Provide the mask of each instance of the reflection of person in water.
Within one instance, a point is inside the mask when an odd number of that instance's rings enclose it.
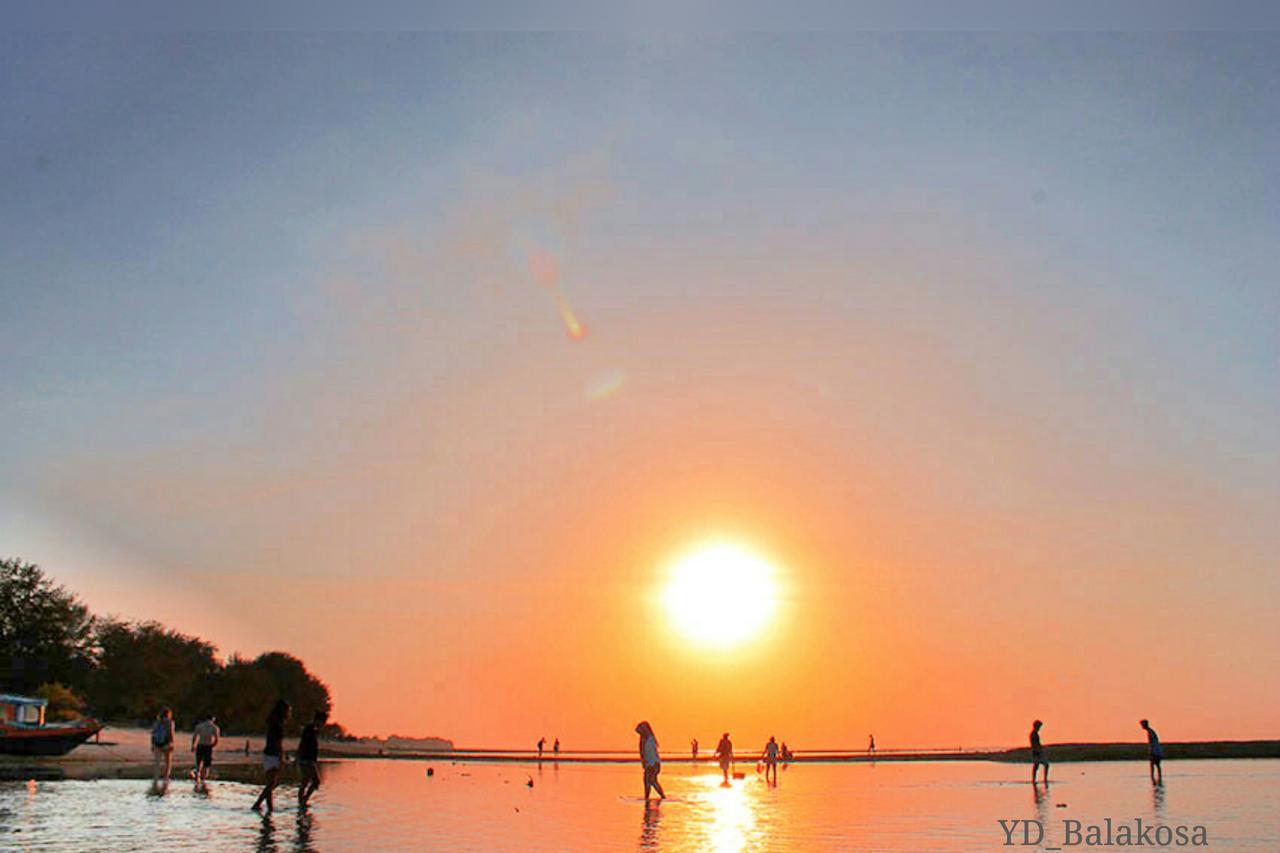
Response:
[[[730,769],[733,761],[733,748],[730,738],[729,733],[725,731],[716,749],[715,754],[717,758],[723,774],[723,785],[728,786]]]
[[[644,850],[660,850],[659,837],[659,827],[662,809],[657,802],[646,801],[645,805],[639,849]]]
[[[665,799],[665,793],[658,779],[661,768],[658,745],[655,735],[648,721],[642,721],[634,728],[639,737],[639,749],[644,775],[644,791],[645,801],[650,800],[650,791],[655,789],[661,799]]]

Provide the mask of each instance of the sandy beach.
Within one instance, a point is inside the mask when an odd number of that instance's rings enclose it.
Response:
[[[91,739],[63,756],[52,757],[0,755],[0,779],[16,780],[39,779],[76,779],[149,778],[152,771],[150,729],[108,726],[102,730],[97,740]],[[215,778],[254,781],[261,769],[262,736],[225,736],[214,750]],[[194,766],[194,752],[190,749],[191,731],[178,731],[173,756],[172,779],[184,779]],[[339,744],[323,743],[323,753],[350,757],[376,757],[380,748],[376,743],[346,742]],[[285,741],[286,752],[296,750],[297,739],[288,737]],[[292,764],[286,764],[286,775],[292,770]]]

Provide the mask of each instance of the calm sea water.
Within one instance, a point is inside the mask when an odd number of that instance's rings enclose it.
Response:
[[[306,814],[296,812],[294,788],[281,788],[276,815],[264,819],[248,809],[258,789],[234,782],[214,782],[209,796],[193,794],[190,784],[175,782],[164,797],[148,796],[149,783],[134,781],[0,783],[0,848],[19,850],[352,850],[425,849],[500,850],[948,850],[1047,849],[1064,843],[1063,821],[1102,822],[1206,826],[1211,849],[1280,850],[1280,825],[1275,806],[1280,760],[1167,762],[1166,785],[1153,789],[1141,763],[1058,764],[1048,793],[1025,782],[1027,767],[989,763],[880,763],[876,765],[794,765],[780,774],[780,785],[769,787],[745,765],[749,777],[725,789],[714,769],[668,761],[662,775],[670,799],[660,805],[643,804],[638,767],[614,765],[490,765],[371,760],[326,763],[323,787]],[[997,821],[1039,820],[1047,827],[1043,843],[1029,847],[1001,848],[1006,837]]]

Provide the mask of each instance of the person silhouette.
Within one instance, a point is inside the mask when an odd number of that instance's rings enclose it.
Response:
[[[692,761],[696,762],[698,758],[699,749],[699,745],[698,740],[695,738],[691,740],[691,753]]]
[[[779,747],[774,736],[771,736],[765,748],[763,755],[765,779],[768,784],[770,781],[770,774],[772,771],[772,784],[777,785],[777,772],[779,753]]]
[[[290,712],[290,704],[283,699],[279,699],[273,706],[266,720],[266,736],[262,756],[262,762],[265,774],[265,783],[264,788],[251,808],[257,811],[265,803],[267,813],[271,813],[274,809],[273,793],[278,784],[284,756],[284,726]]]
[[[725,732],[722,736],[715,752],[717,758],[723,775],[723,786],[727,787],[730,784],[729,779],[730,768],[733,761],[733,747],[731,742],[729,733]]]
[[[558,758],[560,750],[560,742],[558,737],[554,740],[553,747],[553,753],[554,757],[558,762]]]
[[[537,752],[539,761],[541,761],[543,754],[545,742],[546,741],[545,737],[541,737],[537,742]]]
[[[1044,754],[1041,742],[1040,731],[1043,724],[1041,720],[1035,720],[1030,734],[1031,755],[1033,764],[1032,781],[1034,786],[1036,782],[1037,768],[1043,764],[1044,769],[1043,780],[1047,785],[1048,780],[1049,764]]]
[[[1162,784],[1162,771],[1163,749],[1156,731],[1150,725],[1148,719],[1142,719],[1139,726],[1146,731],[1148,740],[1149,760],[1149,771],[1153,784]]]
[[[661,799],[665,799],[665,793],[658,779],[661,768],[659,753],[658,742],[650,724],[646,721],[641,721],[634,729],[639,736],[639,751],[644,773],[644,799],[649,802],[651,789],[656,791]]]

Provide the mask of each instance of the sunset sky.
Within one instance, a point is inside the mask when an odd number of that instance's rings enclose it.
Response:
[[[0,554],[37,562],[99,612],[157,620],[213,641],[224,655],[288,649],[332,686],[336,719],[361,734],[441,735],[463,745],[528,746],[542,734],[574,747],[631,747],[641,717],[673,748],[729,730],[751,747],[773,734],[797,747],[862,746],[871,731],[883,747],[1023,744],[1031,719],[1045,719],[1045,741],[1142,739],[1136,720],[1148,716],[1166,740],[1276,737],[1280,651],[1280,35],[835,35],[662,37],[479,35],[4,36],[0,64],[0,364]],[[664,606],[663,587],[675,559],[711,542],[732,544],[774,567],[779,600],[763,629],[732,649],[690,644]]]

